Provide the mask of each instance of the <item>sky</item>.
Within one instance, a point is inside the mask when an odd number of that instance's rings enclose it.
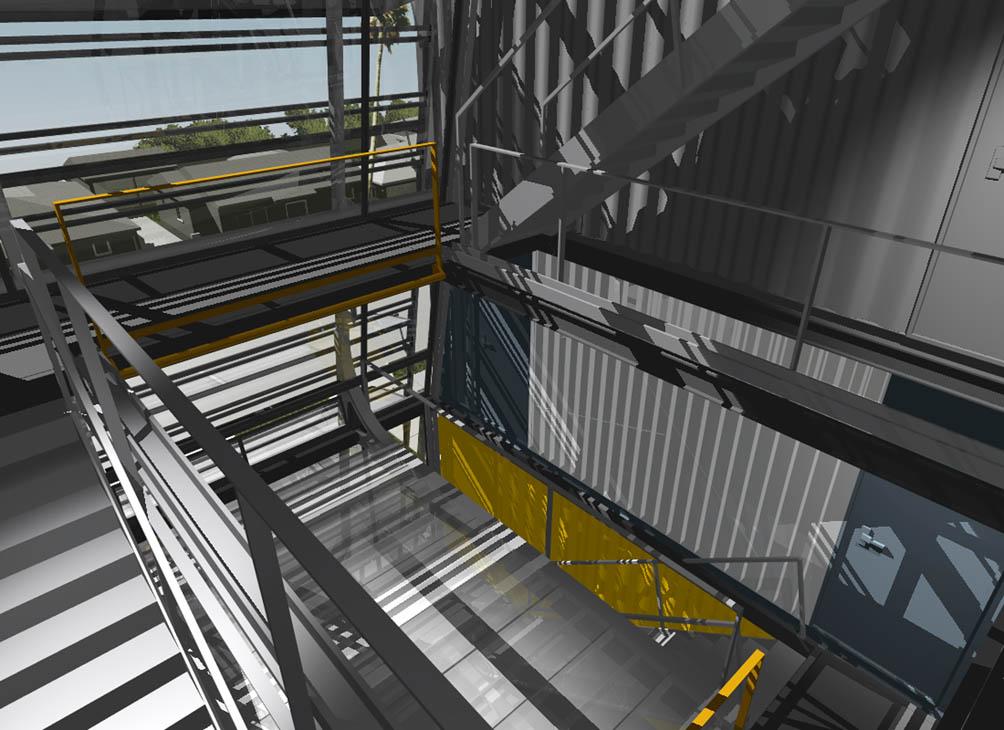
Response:
[[[0,118],[0,132],[251,107],[319,101],[327,98],[325,49],[304,48],[84,58],[0,62],[0,88],[5,100]],[[1,24],[2,35],[13,35],[242,28],[321,27],[324,18],[303,19],[207,21],[137,21]],[[406,44],[384,55],[382,93],[401,93],[417,90],[414,44]],[[134,142],[91,146],[0,157],[0,172],[60,165],[69,156],[133,147]],[[359,96],[360,46],[345,46],[345,97]],[[0,46],[0,51],[66,47],[62,46]],[[376,48],[371,51],[371,85],[375,77]]]

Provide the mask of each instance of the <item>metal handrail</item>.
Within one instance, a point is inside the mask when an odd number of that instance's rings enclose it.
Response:
[[[717,600],[736,614],[734,621],[664,615],[662,590],[659,568],[665,563],[660,559],[625,558],[619,559],[569,560],[555,560],[556,565],[653,565],[656,597],[658,612],[655,616],[640,614],[623,614],[626,618],[658,621],[660,630],[664,630],[665,623],[671,623],[730,627],[733,629],[728,652],[725,660],[723,674],[727,676],[741,629],[744,609],[732,599]],[[406,383],[395,377],[382,368],[371,363],[367,363],[366,368],[371,369],[384,378],[393,383],[431,409],[453,422],[459,422],[458,418],[433,400],[409,387]],[[804,601],[801,601],[802,614],[800,635],[805,636],[804,609]],[[698,559],[684,560],[684,562],[717,562],[718,558]],[[802,595],[801,571],[799,577],[799,594]],[[801,566],[801,558],[790,558],[795,561]],[[783,560],[767,558],[766,562]],[[545,529],[550,531],[551,526],[549,521]]]
[[[688,730],[700,730],[707,727],[709,722],[714,718],[717,711],[738,690],[740,686],[744,687],[739,709],[734,725],[734,730],[743,730],[749,715],[753,695],[764,661],[765,655],[762,650],[757,649],[752,652],[750,656],[738,670],[734,673],[697,714],[688,726]]]
[[[740,633],[744,613],[743,608],[730,599],[718,601],[735,613],[735,618],[729,621],[718,619],[699,618],[683,616],[667,615],[664,608],[660,571],[663,561],[656,558],[645,559],[635,558],[625,558],[623,559],[568,560],[558,560],[554,563],[560,566],[637,565],[652,565],[657,611],[655,616],[643,614],[625,613],[620,614],[630,620],[657,621],[660,632],[664,633],[666,624],[674,624],[700,626],[712,626],[732,629],[729,647],[723,664],[723,680],[727,677]]]
[[[87,319],[106,336],[234,486],[244,518],[244,524],[266,614],[296,730],[305,730],[314,726],[305,679],[284,590],[273,533],[300,564],[430,716],[443,727],[488,728],[484,720],[380,606],[210,422],[82,283],[73,276],[44,242],[29,230],[21,230],[18,238],[53,277],[74,320],[74,330],[101,406],[101,415],[110,433],[111,455],[123,465],[122,475],[136,469],[119,413],[106,381],[110,373],[102,372],[98,350],[85,323]],[[52,297],[44,287],[36,287],[46,296]],[[76,367],[72,361],[62,364],[67,368]]]
[[[470,148],[521,159],[544,163],[576,173],[584,173],[618,180],[692,198],[779,217],[798,222],[830,227],[834,229],[867,235],[893,242],[979,260],[998,265],[1004,265],[1004,258],[981,253],[946,244],[940,244],[921,239],[830,219],[807,216],[780,209],[747,202],[708,193],[702,193],[677,186],[662,184],[639,178],[622,175],[598,168],[562,161],[558,161],[513,150],[472,142]]]
[[[241,298],[137,328],[131,331],[133,337],[144,336],[225,314],[286,296],[300,293],[338,282],[353,276],[377,272],[432,255],[434,262],[433,271],[419,279],[291,317],[276,323],[260,326],[232,336],[156,358],[157,365],[169,365],[273,333],[277,331],[421,286],[438,282],[445,278],[442,261],[442,233],[437,142],[430,141],[421,143],[233,172],[217,175],[57,200],[52,203],[75,275],[81,285],[85,282],[63,214],[64,206],[174,189],[200,184],[233,180],[266,173],[284,172],[336,162],[428,149],[432,179],[433,229],[434,239],[431,245],[417,250],[269,291]],[[98,344],[107,356],[107,343],[99,327]],[[121,372],[124,378],[135,375],[135,369],[126,366]]]
[[[757,563],[767,564],[772,563],[795,563],[797,570],[797,586],[799,606],[799,635],[804,638],[806,634],[806,614],[804,580],[804,561],[802,557],[788,556],[773,556],[757,557],[735,556],[718,556],[703,558],[699,557],[684,559],[685,564],[721,564],[736,563],[740,564]]]
[[[478,150],[518,159],[547,164],[557,168],[562,172],[557,199],[560,207],[564,201],[565,174],[587,174],[620,181],[690,198],[714,203],[820,227],[820,239],[809,290],[803,305],[789,369],[797,370],[809,319],[831,239],[834,230],[869,236],[883,241],[975,260],[1004,267],[1004,258],[973,251],[946,243],[941,244],[921,239],[825,218],[816,218],[762,205],[746,202],[708,193],[702,193],[680,187],[620,174],[594,167],[550,159],[513,150],[472,142],[470,146],[471,163],[472,211],[468,245],[477,242],[479,238],[480,189],[476,182],[477,166],[474,154]],[[559,273],[563,270],[566,228],[564,214],[561,210],[558,219],[558,240],[557,245]]]
[[[314,166],[356,159],[365,159],[382,155],[428,148],[432,159],[431,166],[436,169],[436,141],[427,142],[315,159],[307,161],[251,169],[222,174],[189,179],[70,198],[54,200],[52,204],[67,250],[70,261],[78,280],[83,284],[84,280],[62,210],[64,206],[80,203],[175,189],[203,183],[231,180],[266,173],[282,172]],[[436,248],[442,245],[438,222],[439,212],[438,185],[432,185],[436,219]]]

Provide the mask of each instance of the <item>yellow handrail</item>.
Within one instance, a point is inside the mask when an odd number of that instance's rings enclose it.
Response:
[[[369,273],[398,265],[420,257],[424,251],[433,248],[434,264],[432,273],[416,280],[344,302],[331,305],[272,324],[250,330],[221,340],[160,357],[155,360],[162,367],[259,337],[304,322],[443,280],[446,276],[443,269],[438,160],[435,140],[415,144],[240,171],[179,181],[56,200],[52,203],[74,272],[81,285],[85,283],[62,210],[63,206],[188,186],[203,183],[234,179],[265,173],[279,172],[342,161],[422,149],[429,149],[432,190],[434,242],[431,247],[318,279],[293,285],[271,292],[241,299],[204,310],[142,327],[131,332],[134,337],[147,335],[292,294],[296,294],[341,280],[354,273]],[[98,343],[107,356],[106,344],[100,331],[96,331]],[[131,367],[119,372],[126,378],[136,374]]]
[[[349,154],[275,166],[253,169],[160,184],[140,187],[57,200],[52,203],[58,224],[61,230],[71,263],[78,280],[83,284],[84,280],[68,229],[61,210],[64,205],[93,201],[187,186],[195,184],[228,180],[258,174],[284,171],[334,162],[388,154],[405,151],[429,148],[433,181],[433,194],[438,219],[438,169],[436,151],[436,142],[432,141],[417,144]],[[440,242],[440,234],[438,224],[435,229],[437,248]]]
[[[738,713],[734,726],[734,730],[743,730],[748,716],[753,695],[765,656],[764,652],[757,648],[746,661],[718,691],[707,704],[690,723],[687,730],[698,730],[706,727],[717,711],[737,690],[741,686],[745,686]]]

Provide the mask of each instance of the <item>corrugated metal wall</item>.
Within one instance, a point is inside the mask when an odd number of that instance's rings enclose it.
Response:
[[[1004,31],[1004,4],[996,0],[895,0],[647,173],[651,180],[930,241],[939,238],[953,188]],[[532,152],[552,153],[558,139],[567,139],[673,48],[668,1],[655,2],[558,100],[541,137],[539,102],[635,5],[634,0],[603,3],[568,0],[516,63],[516,72],[503,76],[474,112],[473,131],[479,141]],[[581,223],[581,232],[650,257],[653,263],[706,274],[777,295],[802,299],[819,237],[819,229],[636,188],[619,192]],[[930,254],[858,234],[837,233],[833,238],[817,298],[822,307],[898,330],[907,327]],[[521,33],[545,1],[485,0],[473,78],[482,78]],[[483,175],[483,201],[496,200],[520,178],[512,163],[504,163]],[[685,24],[714,13],[718,3],[700,0],[682,4]]]
[[[799,556],[807,559],[807,608],[811,614],[860,470],[646,373],[602,351],[559,332],[532,323],[530,346],[530,448],[699,555]],[[567,265],[568,282],[597,291],[628,306],[777,362],[784,362],[790,340],[638,287],[633,287],[575,265]],[[873,400],[881,401],[889,376],[883,372],[824,351],[806,352],[805,368],[824,381]],[[797,598],[794,570],[777,566],[730,566],[728,572],[785,609],[794,612]],[[538,254],[534,267],[553,276],[554,258]]]

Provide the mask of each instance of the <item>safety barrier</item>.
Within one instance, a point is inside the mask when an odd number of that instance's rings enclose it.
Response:
[[[184,591],[196,601],[279,729],[312,730],[318,718],[324,726],[387,727],[389,722],[371,688],[339,652],[331,652],[330,637],[320,631],[307,608],[282,577],[277,549],[283,545],[374,652],[373,659],[382,663],[434,723],[443,728],[488,728],[477,712],[364,589],[109,312],[33,231],[22,226],[13,240],[18,274],[28,291],[60,391],[96,465],[106,458],[118,486],[114,493],[107,480],[105,486],[116,499],[122,492],[157,563],[152,570],[183,615],[176,619],[177,635],[190,634],[195,645],[182,647],[200,660],[191,668],[217,728],[247,727]],[[94,336],[98,328],[235,489],[241,520],[235,519],[173,440],[137,400],[119,374],[100,355]],[[69,318],[70,334],[65,333],[53,301],[57,295]]]
[[[754,651],[742,666],[734,673],[697,714],[688,726],[688,730],[698,730],[709,727],[708,723],[713,719],[718,711],[736,692],[740,686],[744,687],[737,716],[734,725],[734,730],[744,730],[749,713],[758,678],[763,665],[765,654],[759,649]]]
[[[53,209],[62,234],[71,266],[79,282],[86,285],[63,209],[78,204],[176,189],[200,184],[220,182],[264,174],[279,173],[338,162],[428,149],[430,162],[434,241],[432,245],[407,253],[255,295],[242,298],[129,330],[133,338],[146,336],[315,289],[354,277],[386,270],[396,266],[432,256],[434,261],[431,273],[408,282],[323,307],[269,324],[253,328],[229,337],[156,358],[155,362],[161,366],[177,363],[380,299],[440,281],[445,278],[442,262],[442,241],[437,147],[435,141],[415,144],[229,173],[53,201]],[[107,340],[98,332],[98,344],[107,356]],[[134,370],[125,367],[121,372],[126,378],[135,375]]]

